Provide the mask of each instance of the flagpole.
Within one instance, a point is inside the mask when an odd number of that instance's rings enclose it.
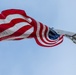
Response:
[[[63,30],[58,29],[54,29],[58,34],[63,35],[71,40],[76,44],[76,33]]]

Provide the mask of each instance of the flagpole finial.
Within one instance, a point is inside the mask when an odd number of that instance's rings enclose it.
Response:
[[[63,35],[65,36],[73,41],[73,43],[75,43],[76,45],[76,34],[72,35],[72,36],[67,34]]]
[[[76,33],[71,32],[63,30],[57,29],[54,30],[59,34],[63,35],[73,41],[73,43],[75,43],[76,45]]]
[[[75,33],[72,37],[72,41],[76,44],[76,35]]]

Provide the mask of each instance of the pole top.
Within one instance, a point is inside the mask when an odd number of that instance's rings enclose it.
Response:
[[[57,29],[54,30],[59,34],[63,35],[73,41],[73,43],[75,43],[76,45],[76,33],[63,30]]]

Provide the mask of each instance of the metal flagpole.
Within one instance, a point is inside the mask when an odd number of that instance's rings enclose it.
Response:
[[[71,40],[76,44],[76,33],[71,32],[63,30],[58,29],[54,29],[58,34],[63,35]]]

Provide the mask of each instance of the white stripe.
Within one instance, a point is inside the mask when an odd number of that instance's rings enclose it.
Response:
[[[47,38],[50,42],[50,38],[48,37],[49,29],[48,27],[47,36]],[[56,41],[51,39],[51,43],[53,41],[54,42]]]
[[[8,15],[5,19],[0,19],[0,24],[10,23],[11,20],[19,18],[23,19],[29,22],[31,22],[33,21],[29,18],[27,18],[19,14],[10,14],[12,15]]]
[[[44,34],[46,29],[46,27],[47,26],[43,25],[42,33],[42,37],[45,42],[50,43],[56,43],[53,41],[51,42],[46,39]],[[47,35],[48,37],[48,34]]]
[[[57,41],[56,40],[56,44],[61,42],[62,41],[64,40],[62,39]]]
[[[40,24],[41,23],[37,22],[37,30],[36,35],[39,42],[44,45],[48,45],[43,42],[42,41],[40,38],[39,31],[40,33]]]
[[[48,38],[49,29],[48,27],[47,35],[47,39],[50,40],[49,36]]]
[[[33,33],[34,29],[32,26],[30,29],[25,32],[21,35],[16,37],[13,37],[5,39],[6,40],[13,40],[19,38],[23,38],[24,39],[28,37]]]
[[[48,46],[52,46],[60,42],[61,40],[62,42],[62,38],[60,41],[58,40],[54,42],[56,43],[52,44],[51,42],[48,44],[44,43],[40,38],[39,34],[40,28],[40,24],[41,23],[37,22],[37,30],[36,35],[39,42],[43,45]]]
[[[18,23],[16,24],[12,27],[0,33],[0,38],[11,35],[12,34],[18,30],[22,27],[24,26],[31,25],[29,23],[25,22],[20,22],[22,23]]]

